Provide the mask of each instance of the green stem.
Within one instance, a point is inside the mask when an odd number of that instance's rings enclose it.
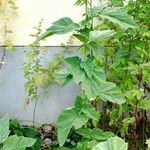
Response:
[[[91,24],[91,30],[93,30],[93,28],[94,22],[92,17]],[[93,49],[90,49],[90,56],[92,59],[93,55]],[[92,0],[90,0],[90,9],[94,8],[93,7],[93,5]]]
[[[7,51],[6,47],[7,45],[6,44],[7,30],[7,22],[5,22],[4,29],[4,40],[3,49],[2,56],[0,62],[0,68],[1,70],[4,63],[5,63],[5,59]]]
[[[88,0],[86,0],[85,5],[85,7],[86,19],[88,18],[87,12],[88,14]]]

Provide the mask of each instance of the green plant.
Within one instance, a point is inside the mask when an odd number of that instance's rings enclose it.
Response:
[[[27,98],[28,101],[34,101],[38,100],[39,97],[38,92],[39,82],[41,82],[37,79],[42,76],[42,65],[40,59],[41,61],[41,52],[43,49],[39,47],[39,44],[31,44],[29,47],[29,49],[26,55],[27,56],[27,60],[22,65],[24,73],[24,78],[25,76],[26,80],[25,88],[28,95]],[[42,31],[42,19],[39,23],[38,27],[34,27],[36,31],[36,33],[31,35],[32,37],[37,38],[39,38],[38,37]]]
[[[111,137],[113,138],[109,138],[107,141],[103,142],[100,143],[93,147],[93,150],[118,150],[116,149],[123,150],[127,150],[128,148],[128,144],[124,142],[125,141],[118,137]]]
[[[32,44],[27,48],[29,48],[27,54],[26,53],[27,58],[25,62],[22,65],[23,70],[24,72],[24,76],[26,80],[25,86],[25,90],[27,94],[27,97],[24,102],[24,107],[26,108],[28,105],[30,101],[35,101],[35,103],[33,113],[33,126],[35,126],[36,111],[37,101],[38,100],[40,95],[39,95],[38,91],[40,86],[42,86],[45,82],[47,78],[47,76],[43,73],[43,69],[41,61],[41,54],[44,50],[43,48],[39,47],[39,44]],[[38,37],[42,31],[42,21],[43,21],[42,19],[39,23],[38,27],[34,27],[34,28],[36,31],[36,33],[31,35],[32,37],[37,38],[39,38]]]
[[[148,125],[148,120],[147,111],[150,109],[149,104],[150,104],[149,97],[150,88],[149,87],[149,78],[150,80],[149,71],[149,63],[150,59],[149,55],[150,47],[149,43],[150,43],[149,29],[150,21],[149,22],[150,4],[148,0],[141,1],[137,0],[135,1],[130,1],[125,7],[129,14],[133,16],[135,21],[139,26],[135,29],[128,29],[124,32],[119,28],[115,25],[110,24],[110,22],[106,22],[105,28],[112,27],[110,28],[115,29],[118,31],[112,39],[102,43],[104,48],[103,54],[100,58],[104,58],[102,62],[106,67],[107,76],[108,80],[110,80],[116,83],[122,91],[125,96],[127,101],[120,107],[113,106],[111,107],[106,106],[107,112],[110,119],[110,124],[115,126],[117,132],[129,142],[129,149],[145,149],[145,141],[148,135],[149,129],[147,133]]]
[[[146,149],[149,150],[150,148],[150,140],[148,139],[147,138],[146,143],[148,148]]]
[[[22,136],[35,139],[36,141],[33,146],[25,149],[28,150],[34,150],[45,149],[42,147],[46,147],[46,146],[48,147],[44,142],[41,136],[41,133],[40,128],[42,127],[36,127],[36,128],[32,126],[22,125],[18,120],[14,119],[12,121],[11,119],[9,124],[10,128],[10,135],[13,135]]]
[[[0,120],[0,144],[1,144],[0,146],[2,150],[18,150],[16,149],[24,150],[28,147],[30,147],[34,144],[36,140],[31,138],[29,138],[22,136],[13,135],[9,136],[10,131],[9,130],[9,118],[7,114],[6,116],[5,116],[1,119]]]
[[[62,18],[52,24],[52,26],[46,30],[46,32],[36,39],[35,44],[44,39],[55,34],[64,34],[70,32],[74,32],[73,35],[75,37],[82,43],[78,50],[83,54],[80,59],[78,56],[70,57],[65,59],[67,67],[63,70],[55,71],[54,76],[57,82],[59,79],[64,86],[67,83],[71,80],[75,80],[73,81],[80,86],[81,92],[81,96],[77,97],[73,108],[67,109],[61,112],[57,122],[58,126],[58,138],[60,146],[64,145],[69,133],[71,129],[77,130],[79,134],[83,136],[83,139],[87,136],[85,140],[81,140],[76,146],[77,149],[89,149],[86,145],[90,145],[90,149],[96,149],[95,145],[99,142],[109,140],[105,143],[108,143],[111,136],[115,136],[110,132],[105,132],[99,129],[100,125],[100,121],[102,121],[101,115],[105,110],[104,114],[106,115],[107,109],[102,110],[102,113],[97,109],[97,105],[102,103],[106,104],[106,108],[110,105],[110,107],[114,107],[118,108],[117,104],[122,105],[120,112],[116,114],[122,116],[123,107],[126,101],[120,89],[116,86],[116,82],[109,77],[108,62],[107,55],[113,53],[113,49],[107,52],[104,48],[105,55],[99,52],[100,47],[101,47],[117,34],[118,29],[123,33],[131,29],[128,28],[136,28],[137,26],[133,20],[133,18],[128,15],[124,9],[119,7],[101,6],[93,7],[92,1],[86,0],[77,0],[76,5],[85,5],[85,10],[84,19],[77,24],[67,17]],[[92,129],[98,131],[99,133],[98,137],[93,137],[93,134]],[[98,24],[94,26],[93,19],[97,18],[101,22]],[[129,126],[132,122],[126,119],[124,125],[125,126]],[[106,25],[113,21],[115,27],[114,30],[110,26]],[[91,123],[91,129],[88,129],[88,123]],[[123,148],[127,149],[127,145],[125,143]],[[84,132],[79,131],[82,127]],[[103,58],[105,58],[106,62],[103,62]],[[101,142],[100,146],[104,144]],[[91,135],[88,135],[90,133],[91,131]],[[118,111],[118,109],[115,110]]]
[[[54,83],[54,79],[53,75],[52,75],[54,71],[59,69],[61,64],[64,62],[64,53],[65,53],[69,52],[65,49],[55,55],[53,60],[49,62],[47,66],[46,67],[44,63],[43,65],[43,55],[46,55],[48,52],[46,48],[45,47],[41,47],[39,43],[33,43],[27,47],[26,58],[26,59],[22,64],[22,68],[24,73],[25,81],[26,79],[25,86],[25,90],[27,94],[27,97],[25,98],[24,105],[25,109],[26,108],[32,100],[35,104],[33,112],[33,126],[35,125],[36,111],[37,102],[40,98],[40,92],[39,92],[41,88],[45,88],[45,93],[47,93],[47,89],[46,88],[50,86],[50,85]],[[38,27],[34,27],[34,28],[36,31],[36,33],[30,35],[33,36],[31,37],[38,38],[42,31],[42,24],[43,20],[42,19],[39,23]]]

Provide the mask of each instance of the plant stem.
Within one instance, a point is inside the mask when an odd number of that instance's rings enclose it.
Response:
[[[134,137],[135,135],[134,139],[134,143],[135,141],[134,146],[134,150],[137,150],[138,149],[137,136],[138,138],[137,131],[137,127],[139,123],[138,109],[138,104],[139,100],[137,98],[136,101],[134,113],[135,120],[134,131]],[[142,88],[141,87],[142,77],[142,68],[137,76],[138,84],[138,89]]]
[[[35,127],[35,123],[36,115],[37,101],[35,101],[35,103],[33,113],[33,127]]]
[[[94,22],[92,17],[91,24],[91,30],[93,30],[93,28]],[[90,49],[90,56],[92,59],[93,55],[93,49]],[[93,7],[93,5],[92,0],[90,0],[90,9],[94,8]]]
[[[85,3],[85,12],[86,18],[85,18],[87,22],[88,18],[88,0],[86,0]],[[86,45],[85,47],[86,43],[85,41],[84,43],[84,59],[86,62],[86,56],[87,58],[86,53]],[[87,27],[86,25],[85,28]]]
[[[85,5],[85,9],[86,19],[88,19],[88,0],[86,0]]]
[[[6,43],[7,29],[7,23],[5,23],[4,30],[4,40],[3,49],[2,56],[0,62],[0,70],[1,70],[3,65],[5,62],[6,53],[7,51],[6,47]]]
[[[2,56],[0,62],[0,70],[1,70],[3,65],[5,62],[6,53],[7,51],[5,47],[3,49]]]

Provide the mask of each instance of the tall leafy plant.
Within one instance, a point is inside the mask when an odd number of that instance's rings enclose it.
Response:
[[[65,34],[73,31],[73,36],[79,40],[81,44],[78,50],[84,54],[80,57],[78,56],[70,57],[65,59],[66,63],[66,69],[58,71],[54,73],[54,76],[57,81],[61,81],[63,85],[67,84],[69,81],[73,80],[76,84],[80,86],[81,91],[81,95],[76,98],[75,102],[74,107],[62,111],[58,118],[57,125],[58,123],[58,138],[60,146],[64,145],[70,131],[74,129],[78,131],[82,128],[83,132],[76,132],[80,134],[83,133],[82,136],[86,136],[86,133],[91,132],[90,138],[82,143],[78,143],[77,149],[89,149],[88,147],[90,142],[96,141],[96,143],[107,140],[115,135],[110,132],[105,132],[97,128],[100,117],[99,111],[95,110],[97,109],[95,104],[103,101],[121,105],[125,103],[126,101],[120,89],[116,85],[115,83],[108,81],[106,72],[105,71],[105,66],[100,64],[96,56],[99,54],[99,50],[103,42],[104,41],[113,37],[116,33],[116,31],[111,29],[112,28],[106,29],[97,28],[97,26],[100,26],[108,20],[109,21],[119,26],[124,30],[126,30],[129,28],[135,28],[137,26],[133,20],[133,18],[128,15],[124,9],[119,7],[98,6],[92,7],[92,1],[86,0],[77,0],[75,5],[84,5],[85,7],[84,19],[79,22],[80,23],[75,23],[71,18],[65,17],[60,19],[52,24],[52,26],[45,31],[35,42],[35,44],[42,40],[55,34]],[[93,132],[89,129],[87,123],[90,121],[95,128]],[[101,22],[95,26],[93,22],[95,18]],[[94,132],[95,131],[99,132],[98,137],[93,136]],[[97,149],[97,147],[90,146],[90,148]],[[85,142],[87,144],[82,144]],[[102,145],[101,143],[98,147]],[[110,139],[108,142],[112,140]],[[123,147],[127,147],[126,145]],[[88,130],[88,132],[85,131]]]
[[[149,73],[149,66],[150,56],[149,58],[150,47],[149,43],[150,43],[149,29],[150,21],[149,22],[150,4],[148,0],[141,1],[137,0],[135,1],[129,1],[125,8],[128,12],[130,14],[134,17],[134,19],[139,26],[135,29],[127,29],[123,33],[121,29],[107,21],[104,28],[110,28],[118,30],[116,34],[112,39],[102,43],[103,47],[105,47],[103,53],[101,57],[104,58],[103,64],[105,65],[106,72],[108,72],[107,77],[109,80],[113,81],[117,84],[124,94],[127,101],[120,107],[107,107],[108,116],[110,117],[110,124],[114,125],[119,134],[120,134],[129,141],[130,145],[129,146],[130,149],[145,149],[145,139],[150,136],[146,132],[148,128],[148,117],[147,112],[149,112],[150,107],[149,94],[150,90],[149,85],[150,78]]]
[[[35,103],[33,111],[33,126],[35,126],[36,113],[36,109],[37,103],[40,98],[40,92],[39,92],[41,88],[45,88],[45,93],[47,92],[46,89],[48,87],[53,83],[54,83],[54,79],[53,75],[52,75],[54,71],[59,69],[61,64],[64,62],[64,53],[67,53],[67,50],[65,49],[55,55],[53,60],[49,61],[47,66],[43,63],[44,57],[47,53],[48,52],[46,47],[42,47],[39,43],[32,43],[32,44],[28,46],[26,52],[25,50],[26,57],[25,61],[22,64],[22,68],[24,73],[25,81],[25,90],[27,95],[24,101],[24,108],[26,108],[32,100]],[[36,30],[34,34],[29,35],[36,39],[37,38],[39,37],[42,31],[42,23],[43,21],[42,18],[37,27],[34,27],[35,31]]]

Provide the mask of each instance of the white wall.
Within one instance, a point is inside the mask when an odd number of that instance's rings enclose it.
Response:
[[[32,122],[34,107],[35,102],[31,102],[25,110],[24,106],[24,100],[25,100],[27,96],[25,92],[24,86],[25,80],[23,76],[23,70],[21,69],[21,65],[25,59],[25,56],[24,51],[28,49],[20,47],[16,49],[16,52],[11,52],[7,53],[6,62],[0,71],[0,117],[8,113],[9,114],[11,118],[15,118],[20,120],[21,121],[26,124],[31,124]],[[75,84],[71,83],[70,83],[65,86],[66,87],[61,87],[61,86],[57,84],[50,86],[49,90],[48,91],[48,95],[44,95],[44,91],[41,89],[39,100],[37,106],[36,113],[36,117],[35,121],[40,124],[47,123],[55,123],[58,115],[61,110],[69,106],[73,106],[74,100],[79,91],[79,89]],[[46,65],[49,61],[52,60],[54,55],[64,49],[58,47],[52,47],[48,49],[48,55],[43,57],[43,59]],[[2,52],[0,47],[0,57]],[[75,51],[75,49],[72,50]]]
[[[33,27],[37,25],[41,18],[44,19],[43,28],[44,29],[48,28],[51,23],[62,17],[71,17],[73,20],[78,22],[82,17],[83,8],[74,6],[75,0],[16,0],[16,4],[19,8],[16,13],[13,13],[11,20],[8,26],[13,30],[13,34],[11,36],[14,45],[29,45],[34,39],[28,35],[33,33]],[[24,110],[23,105],[24,100],[26,96],[24,90],[24,80],[23,73],[21,67],[22,62],[25,57],[22,48],[18,48],[15,52],[7,52],[6,63],[0,71],[0,115],[5,115],[3,114],[9,113],[12,118],[16,118],[20,120],[28,121],[32,121],[32,116],[34,107],[34,103],[31,103],[28,108],[29,109]],[[50,88],[48,96],[43,96],[38,103],[38,106],[36,112],[36,121],[42,124],[48,122],[55,122],[59,112],[62,109],[73,104],[75,96],[76,96],[79,90],[74,84],[70,84],[64,88],[57,85],[54,85]],[[67,34],[62,36],[54,36],[43,43],[43,45],[54,46],[58,46],[67,40],[69,36]],[[49,51],[48,60],[52,60],[54,53],[61,50],[58,48],[51,48]],[[0,31],[1,31],[2,27],[2,17],[4,16],[3,11],[0,11]],[[3,35],[0,33],[0,43],[3,39]],[[0,56],[1,58],[2,52],[0,47]]]
[[[15,0],[16,4],[19,8],[12,21],[10,24],[14,32],[12,37],[14,45],[26,45],[30,44],[33,40],[33,38],[29,36],[31,33],[35,33],[33,27],[37,26],[39,21],[44,18],[43,26],[43,30],[44,29],[48,28],[51,24],[53,22],[62,17],[71,17],[73,20],[78,22],[81,18],[82,13],[82,9],[83,8],[74,6],[74,4],[75,0]],[[49,39],[45,42],[44,41],[44,45],[49,45],[54,46],[59,45],[63,42],[65,42],[68,38],[67,34],[64,36],[54,36],[53,38]]]
[[[85,8],[81,7],[74,6],[74,4],[76,0],[14,0],[16,4],[19,8],[13,15],[14,16],[10,19],[12,20],[9,24],[9,25],[13,31],[12,37],[14,46],[15,45],[28,45],[33,42],[33,38],[29,36],[30,34],[34,33],[34,31],[33,27],[37,26],[40,20],[44,19],[43,25],[43,29],[44,29],[48,28],[51,24],[53,22],[62,17],[69,17],[75,21],[76,22],[80,21],[80,18],[81,20],[84,9]],[[52,46],[57,46],[61,44],[61,43],[65,43],[69,37],[69,35],[56,35],[42,43],[43,45]],[[2,42],[3,37],[1,33],[0,35],[0,39]],[[0,11],[0,17],[2,17],[2,12],[4,11]],[[93,0],[94,3],[99,0]]]

